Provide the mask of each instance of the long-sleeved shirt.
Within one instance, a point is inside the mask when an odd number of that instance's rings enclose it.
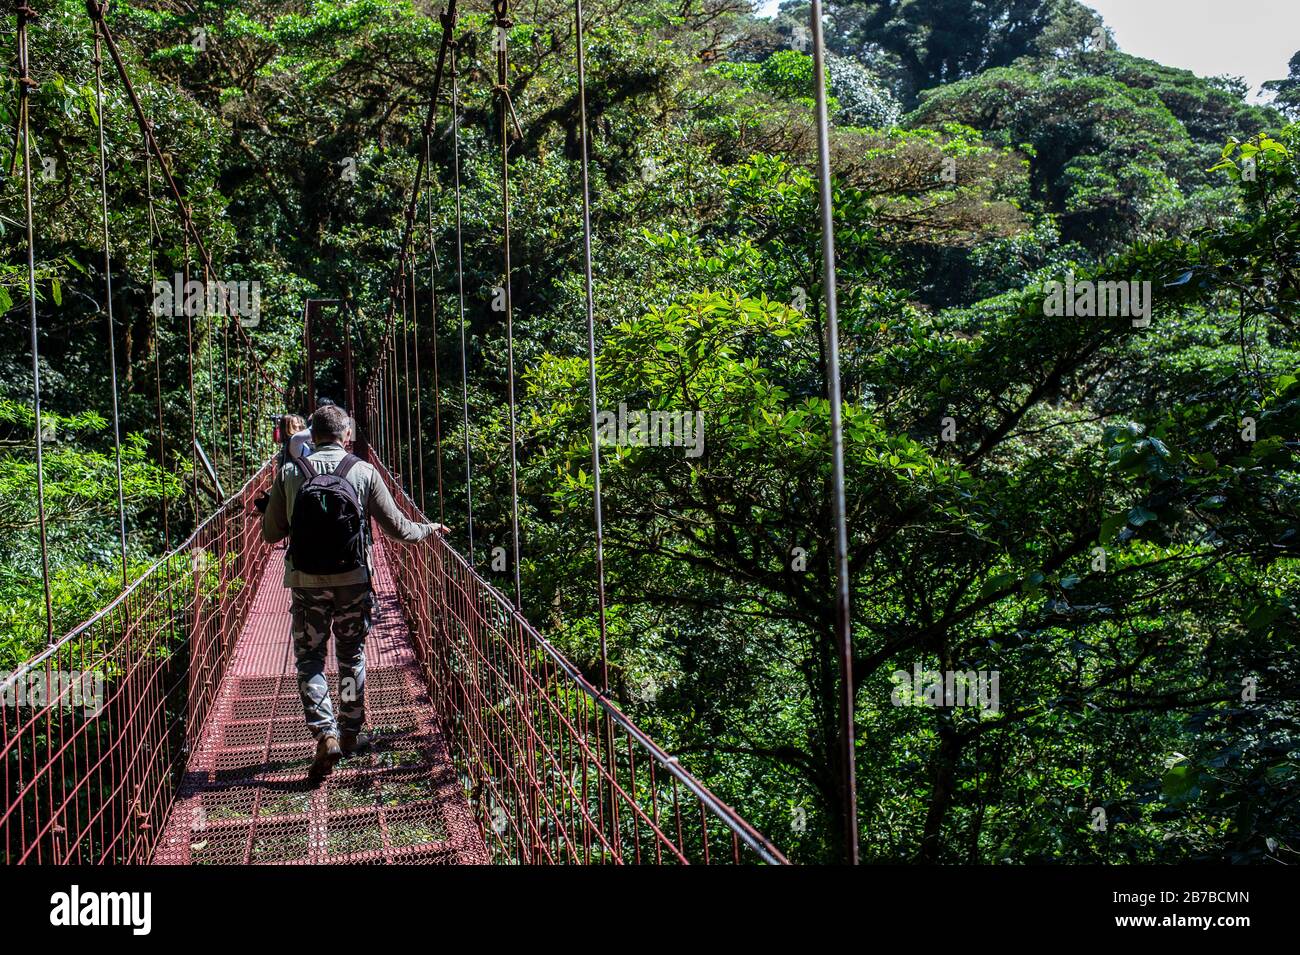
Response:
[[[291,460],[312,452],[310,429],[302,429],[289,437],[287,444],[287,458]]]
[[[278,461],[281,466],[284,462],[312,453],[311,436],[310,429],[303,429],[284,438],[278,457]]]
[[[346,478],[352,484],[363,507],[363,517],[372,517],[384,533],[393,538],[410,543],[418,542],[434,531],[434,525],[409,521],[398,509],[387,487],[371,465],[363,461],[353,465]],[[262,518],[261,531],[264,540],[274,543],[289,535],[295,498],[304,480],[303,472],[290,460],[280,468],[272,487],[269,503]],[[294,569],[291,558],[286,550],[284,586],[294,588],[325,588],[366,582],[374,575],[368,542],[366,567],[337,574],[311,574]],[[346,453],[339,444],[326,444],[316,448],[310,456],[312,466],[320,473],[334,472]]]

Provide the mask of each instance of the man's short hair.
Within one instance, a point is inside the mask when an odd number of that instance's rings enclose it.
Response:
[[[317,445],[328,443],[342,443],[352,422],[345,410],[338,406],[332,404],[316,408],[311,418],[311,432],[313,443]]]

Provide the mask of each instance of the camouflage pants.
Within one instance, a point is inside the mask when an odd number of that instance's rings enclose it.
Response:
[[[292,628],[299,688],[308,727],[316,739],[342,732],[359,732],[364,722],[365,657],[364,644],[371,621],[372,596],[369,583],[327,588],[292,588]],[[336,723],[325,674],[326,654],[332,625],[339,668],[340,712]]]

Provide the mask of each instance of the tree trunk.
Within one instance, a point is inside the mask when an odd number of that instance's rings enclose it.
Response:
[[[941,716],[941,724],[939,728],[939,743],[934,774],[930,805],[924,829],[921,848],[918,860],[923,863],[934,863],[940,860],[942,845],[942,830],[955,788],[957,768],[964,742],[951,725],[951,713],[945,711]]]

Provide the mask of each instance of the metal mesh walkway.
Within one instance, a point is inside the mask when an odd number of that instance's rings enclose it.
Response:
[[[189,758],[184,779],[152,861],[163,864],[454,864],[487,862],[486,850],[433,714],[421,673],[415,661],[381,539],[376,542],[376,605],[373,626],[367,642],[367,726],[375,745],[372,755],[344,759],[319,788],[306,781],[315,746],[304,722],[290,642],[289,591],[283,587],[280,552],[271,554],[200,742]],[[332,639],[326,668],[338,712],[337,664]]]

